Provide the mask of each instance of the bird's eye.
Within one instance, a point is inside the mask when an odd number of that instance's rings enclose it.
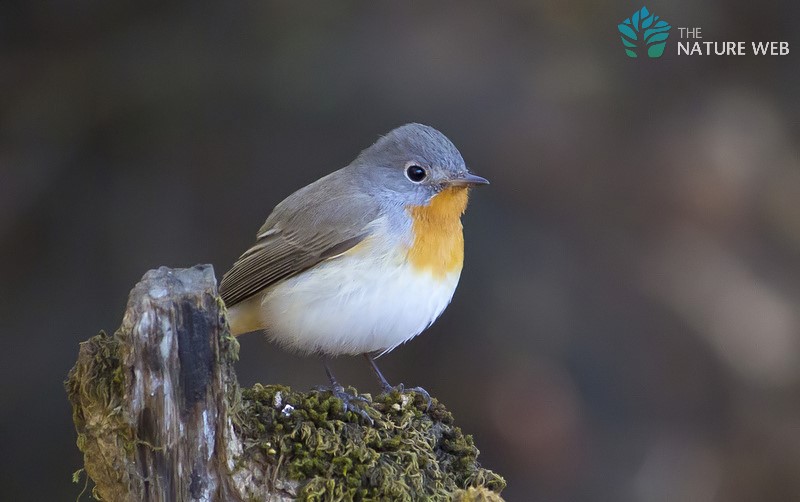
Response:
[[[409,180],[415,183],[419,183],[424,180],[427,175],[426,170],[418,165],[412,164],[406,168],[406,174]]]

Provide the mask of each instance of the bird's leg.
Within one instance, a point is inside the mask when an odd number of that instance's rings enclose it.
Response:
[[[329,364],[327,360],[323,360],[324,369],[333,389],[337,389],[343,391],[344,389],[338,382],[331,370]]]
[[[396,386],[390,385],[377,366],[372,355],[367,353],[363,354],[363,355],[368,362],[371,368],[379,380],[383,390],[387,394],[395,390],[402,394],[406,391],[403,384],[401,383]],[[417,392],[422,396],[426,403],[426,409],[430,408],[432,400],[430,395],[423,387],[413,387],[406,390]]]
[[[367,399],[359,395],[353,395],[347,392],[343,386],[337,381],[331,370],[327,360],[323,358],[323,364],[327,375],[331,384],[330,390],[333,396],[342,401],[345,412],[349,411],[353,411],[371,423],[374,423],[372,418],[368,414],[361,404],[357,404],[356,402],[365,404],[369,402]]]
[[[368,362],[371,368],[379,380],[380,383],[384,392],[388,393],[395,389],[391,386],[388,382],[379,369],[376,364],[373,357],[369,353],[362,354]],[[400,388],[400,392],[402,392],[402,384],[400,384]]]

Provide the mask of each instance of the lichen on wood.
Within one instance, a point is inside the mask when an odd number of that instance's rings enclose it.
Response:
[[[240,390],[232,367],[238,355],[238,342],[230,336],[210,265],[181,270],[161,269],[149,272],[132,292],[122,327],[113,335],[102,333],[81,344],[78,360],[66,383],[86,471],[95,484],[94,497],[106,501],[161,500],[314,500],[501,500],[499,493],[506,484],[500,476],[479,466],[473,439],[455,426],[452,415],[435,398],[430,408],[414,393],[368,396],[365,405],[373,423],[344,408],[328,391],[297,392],[281,385],[258,385]]]

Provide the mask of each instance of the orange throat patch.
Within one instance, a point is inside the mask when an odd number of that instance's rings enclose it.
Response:
[[[461,217],[467,206],[469,189],[460,187],[448,187],[433,197],[427,206],[406,206],[412,220],[413,242],[409,249],[408,256],[410,262],[417,270],[424,270],[441,279],[452,272],[459,271],[463,265],[464,245]]]

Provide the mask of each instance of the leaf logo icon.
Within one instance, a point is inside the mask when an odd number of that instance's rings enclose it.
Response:
[[[645,6],[625,20],[618,27],[626,53],[630,58],[636,58],[646,49],[647,56],[651,58],[658,58],[663,55],[671,27],[668,23],[649,11]]]

